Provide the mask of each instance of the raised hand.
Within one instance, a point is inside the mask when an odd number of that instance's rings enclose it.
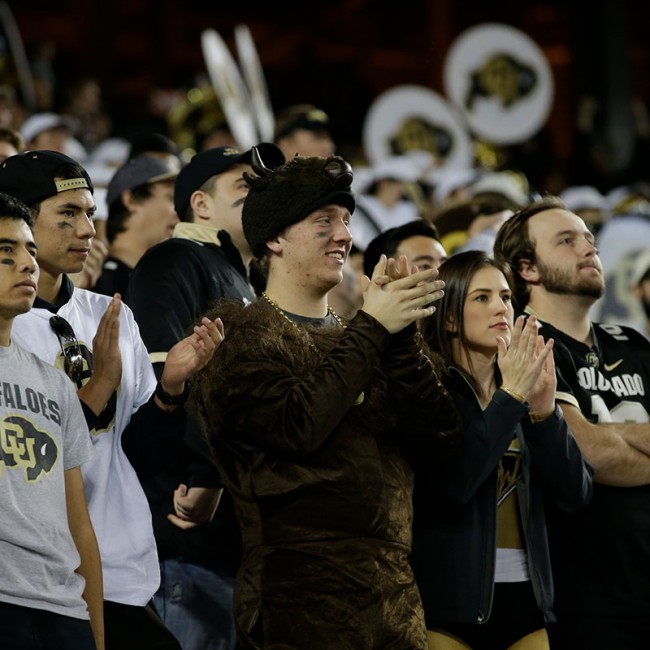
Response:
[[[173,396],[183,393],[185,382],[195,373],[204,367],[212,357],[214,353],[224,338],[224,330],[222,322],[219,318],[212,321],[207,318],[203,318],[200,326],[195,326],[192,334],[178,342],[168,353],[161,378],[161,383],[164,390]]]
[[[116,293],[101,318],[92,344],[93,350],[93,370],[91,378],[78,392],[78,397],[98,415],[102,412],[111,396],[120,383],[122,372],[122,361],[119,346],[119,320],[122,302],[120,294]]]
[[[364,283],[364,301],[362,310],[374,317],[391,333],[396,333],[414,321],[430,316],[435,310],[431,303],[443,296],[444,281],[436,281],[437,271],[433,270],[417,271],[415,267],[411,268],[403,255],[398,262],[387,260],[386,256],[382,255],[374,270],[372,278]]]
[[[513,329],[512,339],[508,347],[503,337],[497,337],[498,351],[497,361],[502,377],[502,385],[511,389],[529,401],[538,382],[546,364],[549,356],[552,356],[553,339],[544,345],[542,337],[537,334],[538,323],[535,316],[531,316],[526,320],[521,316],[516,319]],[[550,378],[547,373],[546,382]]]
[[[551,352],[546,357],[537,381],[528,398],[531,413],[544,414],[549,414],[555,407],[555,397],[557,385],[557,380],[554,360],[554,356]],[[542,353],[544,346],[543,337],[538,337],[537,349],[538,355]],[[553,343],[553,339],[549,339],[549,343],[552,347]]]

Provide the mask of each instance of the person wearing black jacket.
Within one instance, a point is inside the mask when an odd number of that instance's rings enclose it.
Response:
[[[445,281],[445,295],[436,314],[428,320],[423,330],[430,349],[441,354],[449,369],[443,381],[455,401],[462,420],[460,444],[439,472],[416,472],[414,535],[412,563],[425,610],[430,650],[457,648],[497,648],[538,649],[549,648],[545,625],[553,621],[553,588],[544,514],[545,500],[568,512],[588,504],[592,491],[591,473],[559,409],[554,405],[556,382],[551,340],[545,345],[537,334],[536,318],[514,320],[508,269],[477,250],[454,256],[441,265],[439,278]]]

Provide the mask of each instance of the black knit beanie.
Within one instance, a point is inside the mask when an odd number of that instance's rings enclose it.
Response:
[[[345,207],[352,213],[355,207],[355,201],[351,189],[353,175],[351,165],[337,155],[326,158],[314,157],[303,158],[298,156],[273,170],[267,169],[253,154],[251,165],[257,177],[244,173],[244,177],[250,188],[242,208],[242,220],[244,234],[255,257],[262,257],[266,249],[266,242],[279,234],[286,228],[299,222],[320,207],[333,204]]]

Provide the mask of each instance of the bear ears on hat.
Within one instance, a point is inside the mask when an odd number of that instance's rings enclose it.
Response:
[[[353,171],[351,165],[340,156],[331,156],[327,158],[313,157],[304,158],[298,155],[281,166],[271,169],[266,167],[255,147],[253,147],[251,154],[251,167],[256,176],[244,172],[244,177],[249,186],[251,191],[263,191],[271,185],[281,181],[299,185],[321,184],[325,176],[332,190],[349,190],[353,179]]]

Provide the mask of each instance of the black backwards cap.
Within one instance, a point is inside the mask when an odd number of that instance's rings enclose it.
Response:
[[[251,164],[251,150],[243,152],[234,147],[217,147],[196,154],[180,172],[175,182],[174,199],[175,209],[180,219],[184,219],[190,204],[191,194],[196,191],[211,177],[225,172],[230,168],[238,164]],[[271,167],[281,165],[285,160],[283,153],[274,143],[260,143],[256,148],[265,164]]]
[[[266,168],[254,146],[251,165],[257,177],[244,173],[244,177],[249,186],[249,192],[244,201],[242,212],[242,222],[244,234],[254,255],[259,258],[264,254],[267,242],[288,227],[301,221],[311,213],[325,205],[341,205],[352,213],[355,208],[355,200],[351,190],[353,174],[351,165],[337,155],[326,158],[297,156],[276,169]]]
[[[59,193],[73,189],[87,189],[93,194],[94,188],[90,177],[84,168],[76,161],[64,154],[55,151],[37,150],[10,156],[0,166],[0,191],[19,199],[28,205],[38,203]],[[63,180],[55,180],[58,169],[64,165],[75,165],[81,169],[82,176]]]

